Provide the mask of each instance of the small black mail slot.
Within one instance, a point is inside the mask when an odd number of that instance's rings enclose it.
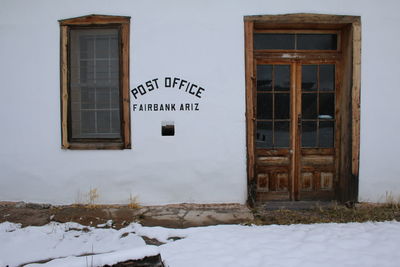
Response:
[[[167,123],[163,122],[161,128],[161,132],[162,136],[174,136],[175,132],[175,128],[173,122],[169,122]]]

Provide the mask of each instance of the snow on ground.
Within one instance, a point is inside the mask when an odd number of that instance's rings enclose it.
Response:
[[[76,223],[68,223],[62,224],[54,222],[40,227],[33,226],[22,228],[17,224],[5,222],[0,225],[0,261],[5,265],[15,266],[21,264],[40,260],[92,253],[103,253],[145,247],[145,243],[143,239],[137,235],[130,233],[132,229],[123,229],[119,230],[111,229],[101,229],[83,226]],[[157,255],[158,253],[154,253],[154,248],[151,248],[152,255]],[[83,257],[91,260],[92,256]],[[140,255],[142,257],[147,255]]]
[[[381,267],[400,266],[400,222],[389,222],[375,223],[366,223],[294,225],[286,226],[273,225],[265,226],[224,225],[183,229],[172,229],[160,227],[144,227],[138,224],[132,224],[120,230],[85,227],[75,223],[60,224],[53,223],[40,227],[31,227],[21,228],[18,224],[6,223],[0,224],[0,266],[16,266],[23,263],[50,258],[59,258],[44,264],[32,264],[27,266],[93,266],[100,266],[130,259],[136,259],[160,253],[167,266],[174,267],[249,266],[253,267],[262,266],[305,266],[309,267],[318,266],[377,266]],[[140,236],[146,236],[167,243],[158,247],[146,245]],[[75,257],[85,253],[103,253],[98,255],[91,256]],[[171,237],[183,237],[179,240],[173,242]]]

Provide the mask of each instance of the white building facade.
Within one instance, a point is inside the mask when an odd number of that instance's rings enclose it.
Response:
[[[99,195],[98,203],[129,203],[134,196],[144,205],[179,203],[245,203],[249,201],[298,200],[385,201],[387,196],[400,197],[400,169],[397,158],[400,107],[396,98],[399,93],[400,62],[398,28],[400,24],[399,3],[394,1],[239,1],[16,1],[0,0],[0,124],[0,200],[68,204],[86,202],[89,191],[96,189]],[[328,46],[319,47],[317,42],[329,38]]]

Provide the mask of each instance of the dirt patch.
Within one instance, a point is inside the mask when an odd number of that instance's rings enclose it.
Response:
[[[263,207],[258,207],[254,209],[254,222],[261,225],[278,224],[285,225],[303,223],[301,224],[322,223],[344,223],[355,222],[378,221],[391,221],[393,220],[400,221],[400,205],[386,204],[358,203],[349,207],[341,205],[318,206],[306,209],[282,209],[268,210]]]
[[[83,225],[106,228],[113,227],[111,228],[119,229],[128,225],[133,222],[138,222],[145,226],[160,226],[174,228],[185,228],[195,226],[204,226],[209,225],[243,223],[253,220],[253,215],[249,209],[244,205],[236,204],[212,204],[208,205],[200,204],[179,204],[160,206],[149,206],[133,208],[128,205],[79,205],[53,206],[46,204],[35,204],[19,202],[0,202],[0,222],[8,221],[17,223],[21,223],[23,227],[31,225],[43,225],[53,221],[64,223],[65,222],[76,222]]]
[[[0,205],[0,222],[7,221],[17,223],[21,223],[23,227],[31,225],[34,226],[40,226],[48,223],[52,220],[50,219],[51,213],[49,209],[42,209],[25,207],[21,207],[10,205]]]
[[[21,223],[23,227],[31,225],[36,226],[44,225],[52,221],[61,222],[76,222],[88,226],[120,229],[134,222],[139,222],[145,226],[161,226],[175,228],[221,224],[256,224],[265,225],[270,224],[323,223],[333,222],[340,223],[355,222],[400,220],[400,204],[382,204],[360,203],[348,206],[336,205],[298,206],[294,209],[291,205],[282,208],[277,204],[259,206],[250,211],[246,206],[237,204],[221,204],[209,205],[187,204],[159,206],[150,206],[138,208],[132,208],[122,205],[81,205],[53,206],[46,204],[37,204],[18,202],[0,202],[0,222],[7,221],[17,223]],[[151,243],[152,239],[147,241]]]
[[[140,219],[140,213],[138,214],[137,210],[131,209],[124,207],[117,208],[113,206],[85,206],[81,205],[59,206],[49,206],[51,205],[42,206],[39,204],[34,204],[16,203],[4,202],[0,204],[0,222],[7,221],[17,223],[21,223],[23,227],[31,225],[32,226],[37,226],[44,225],[52,221],[64,223],[65,222],[76,222],[83,225],[92,226],[111,227],[119,229],[127,225]],[[106,223],[112,219],[112,224],[108,224]]]

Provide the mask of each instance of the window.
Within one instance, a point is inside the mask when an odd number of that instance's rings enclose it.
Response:
[[[337,50],[337,33],[315,33],[309,32],[311,33],[254,33],[254,49],[257,50]]]
[[[126,149],[131,147],[130,134],[129,67],[129,35],[130,17],[91,15],[83,17],[68,19],[60,21],[61,33],[61,108],[62,130],[62,147],[66,149]]]

